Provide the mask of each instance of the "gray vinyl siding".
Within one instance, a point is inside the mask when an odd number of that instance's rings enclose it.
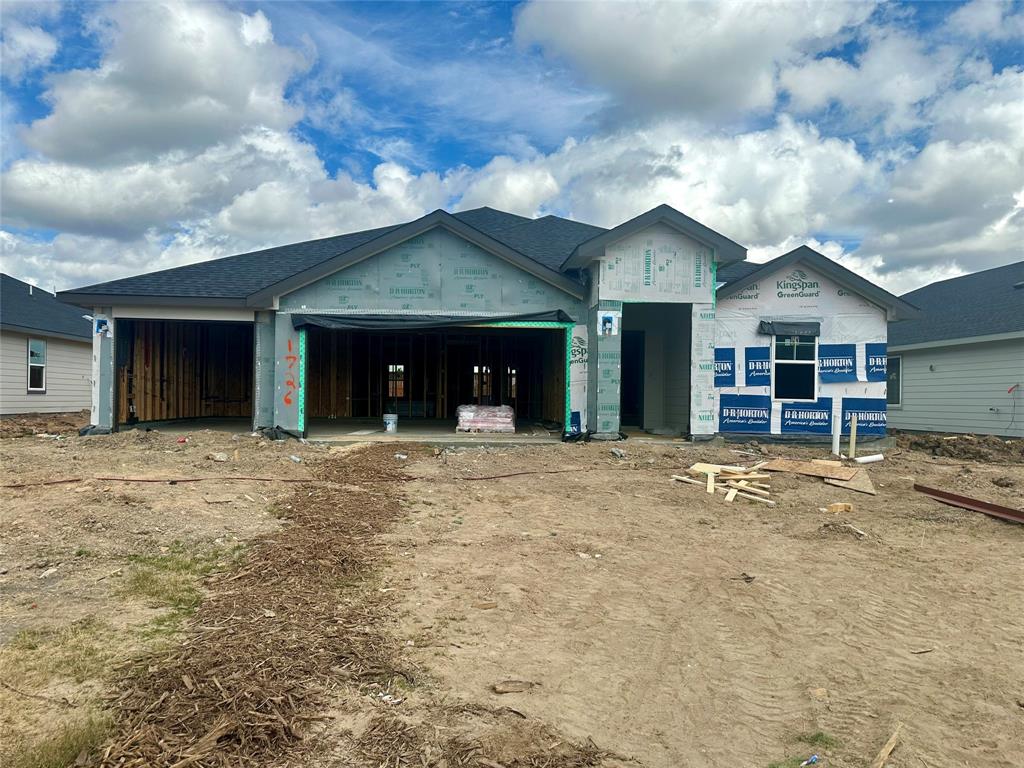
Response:
[[[959,433],[990,434],[1024,438],[1024,339],[938,347],[907,351],[891,350],[889,354],[902,358],[902,401],[900,406],[889,405],[888,426],[897,429]],[[1015,384],[1020,385],[1013,395],[1007,392]]]
[[[46,341],[46,393],[27,393],[27,344],[29,335],[4,331],[0,336],[0,414],[72,412],[90,408],[91,402],[91,345],[88,341],[78,342],[39,335],[31,336]]]

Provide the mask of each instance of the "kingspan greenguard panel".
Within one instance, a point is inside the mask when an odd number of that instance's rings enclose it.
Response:
[[[442,228],[438,228],[423,234],[282,297],[279,304],[279,312],[328,313],[390,313],[487,314],[501,315],[560,309],[577,318],[582,316],[582,302],[561,290]]]

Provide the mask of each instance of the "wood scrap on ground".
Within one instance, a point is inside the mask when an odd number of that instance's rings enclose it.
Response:
[[[839,480],[831,478],[825,478],[824,482],[830,485],[871,495],[878,495],[867,470],[857,468],[855,476],[849,480]]]
[[[851,480],[859,470],[855,468],[845,467],[779,458],[770,461],[762,465],[761,470],[787,472],[817,477],[847,481]]]
[[[774,506],[775,502],[769,499],[770,491],[767,481],[772,476],[761,471],[764,461],[751,467],[742,467],[730,465],[721,465],[699,462],[692,465],[687,471],[691,477],[673,475],[672,479],[679,482],[703,486],[708,494],[714,494],[717,490],[725,495],[725,501],[732,502],[739,497]],[[705,479],[697,479],[703,475]]]
[[[904,723],[899,722],[891,736],[871,763],[871,768],[882,768],[886,762],[889,756],[894,749],[899,738]]]

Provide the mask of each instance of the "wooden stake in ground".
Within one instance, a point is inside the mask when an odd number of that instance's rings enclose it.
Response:
[[[889,756],[896,746],[903,724],[902,722],[898,722],[894,731],[888,740],[879,752],[872,762],[870,768],[882,768],[886,762]]]

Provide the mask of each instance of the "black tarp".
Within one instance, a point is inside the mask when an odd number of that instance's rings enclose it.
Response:
[[[510,322],[529,323],[547,322],[574,323],[573,318],[560,310],[553,311],[496,317],[492,316],[402,315],[320,315],[298,314],[292,315],[293,327],[299,328],[312,326],[336,330],[400,331],[490,324]]]
[[[820,322],[784,322],[777,321],[773,322],[765,321],[760,321],[758,331],[758,333],[768,335],[791,336],[820,336]]]

